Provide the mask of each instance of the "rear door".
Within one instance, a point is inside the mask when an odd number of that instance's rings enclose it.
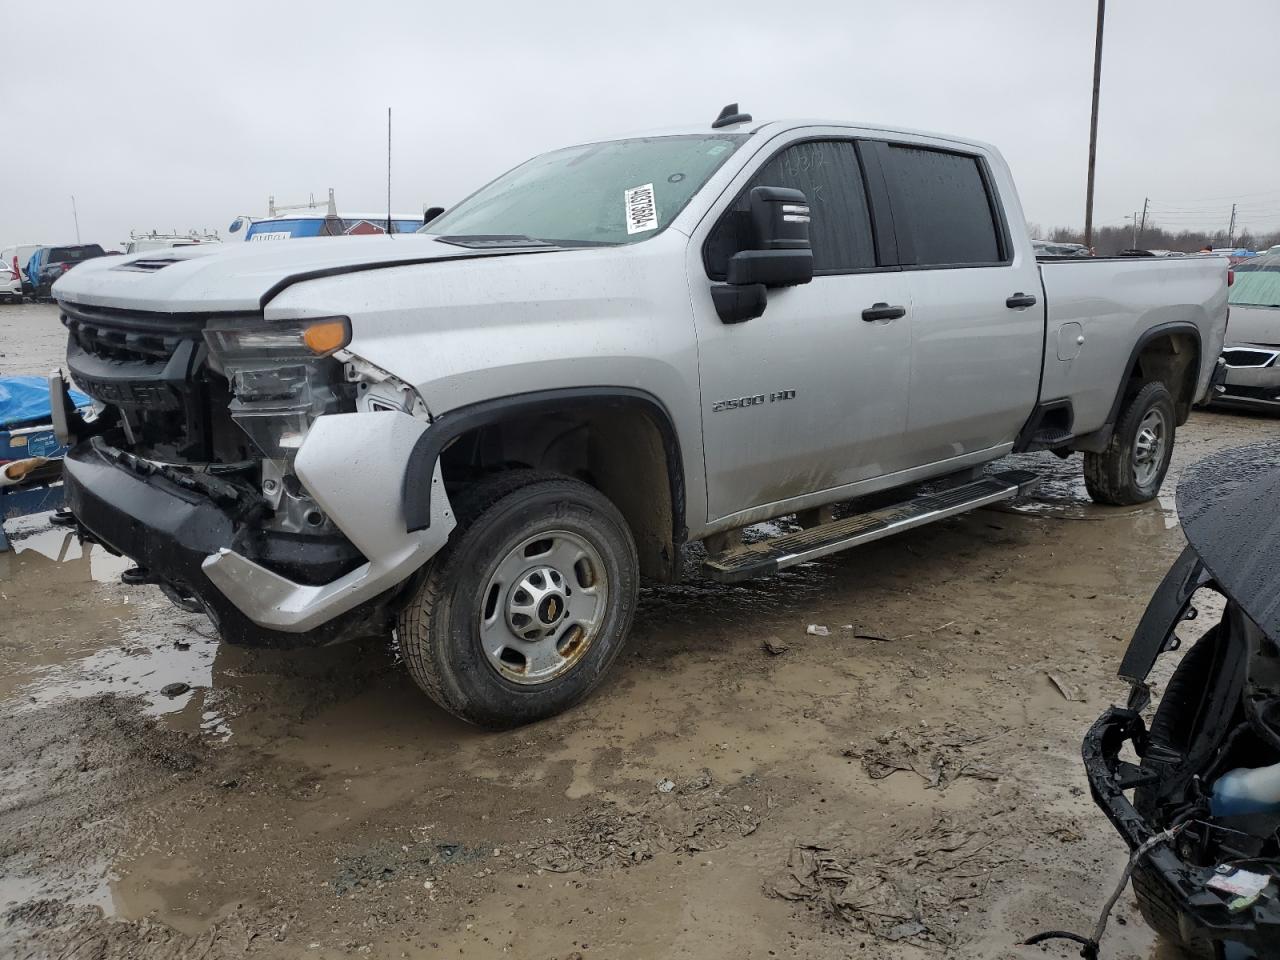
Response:
[[[854,140],[835,136],[808,138],[774,147],[759,166],[749,167],[730,188],[728,205],[696,229],[690,248],[690,275],[699,348],[709,515],[713,520],[898,470],[903,461],[910,360],[910,304],[902,272],[881,266],[871,209],[885,203],[883,181],[865,176]],[[743,248],[748,219],[747,192],[756,185],[800,188],[809,200],[815,275],[809,284],[770,289],[764,315],[743,323],[723,324],[708,295],[711,283],[724,280],[729,256]],[[864,319],[863,312],[877,304],[890,307],[891,318]]]
[[[915,465],[947,461],[1014,441],[1037,400],[1044,334],[1044,306],[1037,264],[1030,250],[1014,246],[997,189],[997,171],[1007,180],[1005,168],[980,153],[940,148],[928,142],[886,142],[877,144],[892,204],[899,259],[909,286],[912,304],[910,397],[906,431]],[[1015,201],[1007,209],[1022,216]]]

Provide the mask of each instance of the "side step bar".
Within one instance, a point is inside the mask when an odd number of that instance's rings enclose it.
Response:
[[[964,512],[1031,492],[1039,482],[1039,477],[1030,471],[1011,470],[936,492],[921,494],[904,502],[726,551],[708,558],[703,565],[703,572],[712,579],[728,583],[769,575],[786,568]]]

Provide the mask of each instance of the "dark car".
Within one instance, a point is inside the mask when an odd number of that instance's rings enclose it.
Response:
[[[1179,486],[1176,503],[1188,545],[1153,595],[1118,671],[1132,686],[1127,706],[1110,708],[1087,733],[1083,753],[1093,796],[1135,855],[1131,862],[1133,890],[1144,918],[1159,934],[1201,958],[1256,958],[1280,956],[1280,644],[1280,448],[1280,444],[1268,443],[1217,454],[1187,470]],[[1179,648],[1178,626],[1197,617],[1197,606],[1223,612],[1186,652],[1164,691],[1148,729],[1141,713],[1152,700],[1148,678],[1158,658]],[[1140,762],[1131,763],[1120,755],[1128,745]]]
[[[64,273],[71,269],[78,263],[107,255],[99,244],[39,247],[33,254],[27,266],[27,274],[36,298],[49,298],[52,284]]]

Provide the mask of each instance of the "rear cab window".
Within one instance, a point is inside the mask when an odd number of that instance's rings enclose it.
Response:
[[[881,144],[880,156],[890,188],[901,264],[905,268],[928,268],[1007,265],[1011,261],[1009,243],[986,165],[980,156],[902,143]]]

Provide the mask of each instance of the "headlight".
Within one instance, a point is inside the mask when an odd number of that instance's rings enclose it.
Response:
[[[350,342],[350,324],[345,316],[277,321],[214,321],[203,330],[213,366],[225,375],[234,396],[229,408],[231,416],[268,459],[292,459],[316,416],[339,410],[346,387],[341,381],[341,368],[337,361],[324,359]]]
[[[211,352],[219,363],[241,360],[284,358],[308,359],[328,356],[347,345],[351,337],[349,320],[344,317],[255,322],[247,324],[230,321],[214,321],[205,328],[204,337]]]

